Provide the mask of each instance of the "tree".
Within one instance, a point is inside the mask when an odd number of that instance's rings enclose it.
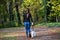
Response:
[[[50,13],[50,15],[48,16],[55,17],[57,23],[59,21],[60,9],[60,5],[59,7],[60,3],[59,5],[60,1],[58,0],[59,1],[55,0],[52,0],[48,1],[47,7],[48,6],[49,6],[51,10]]]

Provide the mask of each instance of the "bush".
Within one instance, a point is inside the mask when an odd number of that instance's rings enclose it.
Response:
[[[0,24],[0,28],[4,28],[15,27],[19,27],[23,25],[21,24],[17,24],[17,22],[13,21],[9,21],[11,22],[5,22],[7,23]]]

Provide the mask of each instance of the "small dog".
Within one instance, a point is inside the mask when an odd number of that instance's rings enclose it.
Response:
[[[31,32],[31,38],[35,37],[36,36],[36,32],[34,31],[33,22],[32,23],[31,29],[32,27]]]
[[[31,38],[32,38],[36,36],[36,32],[33,30],[31,30]]]

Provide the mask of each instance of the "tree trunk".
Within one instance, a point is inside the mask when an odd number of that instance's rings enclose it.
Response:
[[[7,8],[9,16],[9,20],[12,21],[14,20],[13,13],[12,2],[13,1],[9,0],[7,4]]]
[[[44,10],[43,12],[45,15],[44,14],[45,18],[45,22],[47,22],[47,14],[46,3],[47,3],[46,0],[43,0]]]
[[[58,16],[56,16],[56,22],[58,22]]]
[[[35,10],[34,15],[35,13],[35,18],[34,22],[38,22],[38,20],[37,9],[33,9]]]
[[[58,18],[58,22],[60,22],[60,15]]]
[[[15,4],[17,15],[19,25],[20,23],[21,25],[21,21],[19,11],[18,7],[17,0],[15,0]]]
[[[7,3],[7,8],[8,18],[9,20],[6,21],[9,22],[10,19],[9,18],[10,17],[9,10],[9,6],[10,4],[8,0]]]

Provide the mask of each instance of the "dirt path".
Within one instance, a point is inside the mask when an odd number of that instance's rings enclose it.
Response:
[[[60,40],[60,28],[50,28],[38,27],[39,28],[35,28],[35,30],[37,34],[38,35],[34,38],[29,40]],[[10,29],[0,29],[0,40],[4,40],[2,39],[4,38],[7,37],[5,38],[9,37],[13,37],[17,38],[13,40],[26,40],[25,29],[23,28],[12,28]],[[8,39],[7,39],[5,40],[10,40]],[[13,31],[13,29],[14,29],[14,30]]]

